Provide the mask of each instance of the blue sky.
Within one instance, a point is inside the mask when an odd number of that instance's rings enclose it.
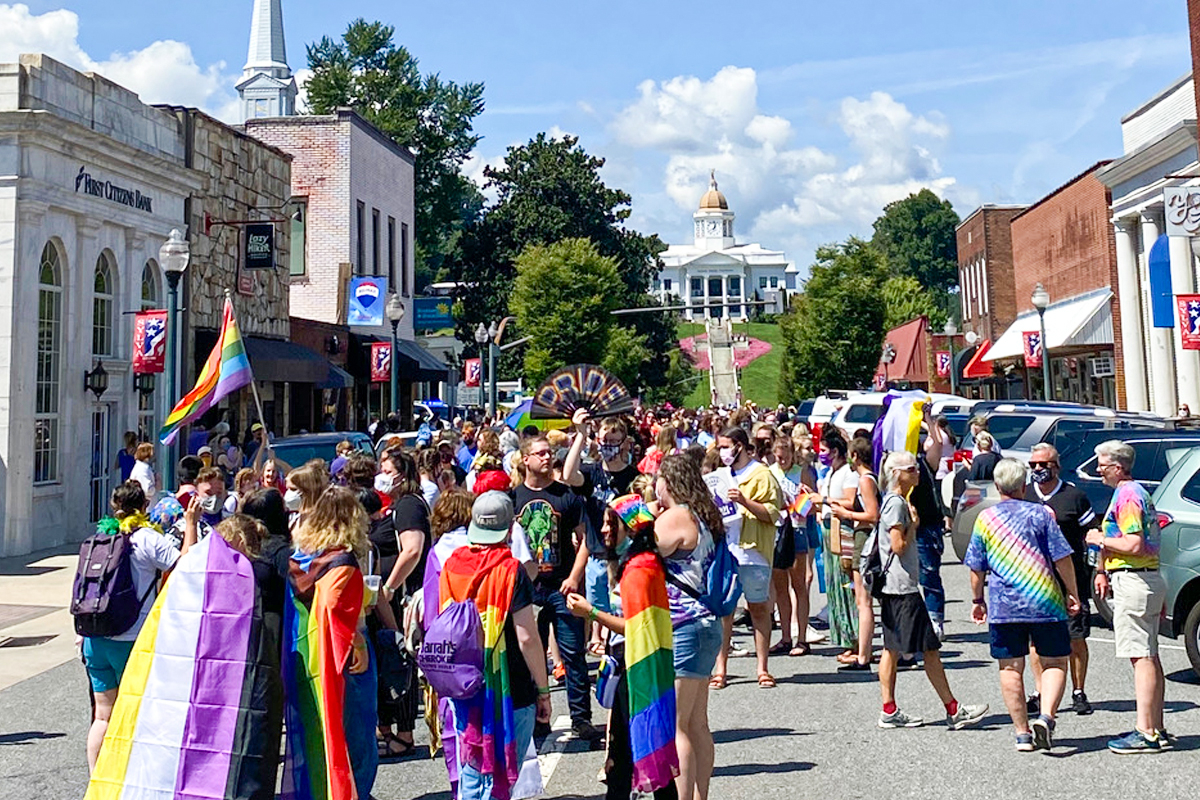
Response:
[[[1121,155],[1120,118],[1191,68],[1184,0],[1008,0],[1004,2],[743,2],[472,2],[438,3],[358,2],[352,4],[283,0],[290,65],[304,68],[304,45],[326,34],[338,35],[354,15],[386,21],[427,70],[456,81],[485,81],[488,108],[476,126],[484,138],[469,169],[474,174],[541,130],[577,134],[588,151],[606,158],[605,179],[633,195],[634,225],[674,243],[691,239],[690,215],[713,168],[736,213],[738,239],[784,250],[803,267],[817,245],[853,234],[867,235],[883,204],[926,185],[952,201],[963,216],[980,203],[1032,202],[1100,159]],[[37,49],[105,74],[138,91],[146,101],[195,104],[229,118],[235,78],[245,60],[251,0],[164,3],[159,0],[34,1],[20,5],[0,2],[0,60]]]

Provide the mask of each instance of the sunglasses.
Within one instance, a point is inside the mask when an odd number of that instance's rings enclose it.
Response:
[[[1055,461],[1030,461],[1029,465],[1031,469],[1056,467],[1059,464]]]
[[[543,458],[548,458],[551,454],[551,450],[541,450],[537,451],[532,451],[528,453],[528,457]]]

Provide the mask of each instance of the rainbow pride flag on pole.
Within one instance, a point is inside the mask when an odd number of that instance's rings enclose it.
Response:
[[[181,427],[201,416],[227,395],[251,383],[253,378],[249,361],[237,323],[231,299],[227,297],[225,301],[222,324],[218,339],[205,364],[193,389],[178,402],[168,416],[160,433],[160,440],[164,445],[173,443]]]

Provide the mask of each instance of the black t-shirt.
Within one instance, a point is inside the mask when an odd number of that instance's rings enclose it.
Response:
[[[968,480],[975,481],[989,481],[993,479],[994,471],[1001,457],[994,452],[989,451],[979,454],[973,458]]]
[[[605,508],[610,501],[629,492],[630,483],[639,475],[638,468],[631,463],[618,472],[608,472],[600,462],[592,462],[581,466],[584,484],[576,490],[584,499],[585,504],[586,542],[589,553],[600,558],[606,556],[606,550],[601,533]]]
[[[918,516],[918,525],[922,528],[941,528],[944,524],[942,507],[936,492],[936,482],[924,456],[920,454],[916,459],[918,467],[919,481],[912,491],[909,499]]]
[[[513,598],[504,630],[506,642],[506,656],[508,660],[510,685],[515,708],[525,708],[535,703],[537,699],[537,688],[519,645],[513,615],[517,612],[533,604],[533,586],[524,568],[517,567]]]
[[[1095,512],[1086,494],[1077,487],[1064,481],[1056,491],[1048,497],[1044,498],[1039,494],[1035,485],[1030,485],[1026,493],[1026,499],[1046,505],[1052,510],[1056,521],[1073,550],[1072,560],[1081,597],[1086,598],[1090,596],[1090,569],[1085,560],[1086,548],[1085,537],[1087,530],[1098,527],[1101,519]]]
[[[573,533],[583,517],[584,501],[565,484],[555,481],[545,488],[534,490],[522,483],[512,491],[517,522],[521,525],[538,570],[537,583],[556,590],[572,569],[575,555]]]
[[[409,595],[422,591],[425,564],[431,544],[429,513],[428,507],[422,496],[409,494],[402,496],[393,502],[390,515],[393,528],[391,538],[391,545],[394,565],[394,557],[398,556],[398,535],[409,530],[420,530],[423,534],[423,543],[421,555],[413,571],[404,582]],[[387,557],[381,548],[381,566],[387,562]]]

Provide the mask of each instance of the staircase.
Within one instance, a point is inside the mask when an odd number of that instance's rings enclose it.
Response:
[[[733,355],[733,338],[729,318],[714,318],[706,321],[707,342],[709,351],[710,373],[710,383],[712,395],[712,405],[734,406],[740,402],[740,392],[737,373]]]

